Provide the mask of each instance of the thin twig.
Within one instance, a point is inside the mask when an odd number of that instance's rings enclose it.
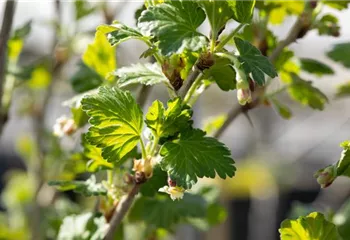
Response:
[[[287,37],[279,43],[268,58],[273,63],[277,60],[278,56],[282,53],[283,49],[292,43],[297,39],[299,34],[303,27],[303,22],[305,21],[305,17],[308,17],[310,13],[308,11],[304,11],[301,15],[296,21],[292,27]],[[240,106],[234,106],[230,111],[227,116],[227,118],[223,125],[220,127],[214,135],[214,137],[218,138],[222,137],[221,136],[228,127],[240,114],[241,113],[245,111],[244,107]],[[249,110],[259,105],[259,101],[258,100],[259,96],[258,95],[253,102],[254,106],[248,109]]]
[[[109,230],[108,231],[104,239],[105,240],[113,240],[115,235],[115,233],[131,205],[135,197],[139,191],[141,185],[139,184],[135,184],[129,193],[120,200],[110,222]]]
[[[182,89],[180,94],[179,94],[182,99],[184,98],[191,87],[192,85],[195,81],[199,75],[200,73],[200,71],[196,68],[190,75],[186,81],[185,84]]]
[[[0,35],[0,136],[1,134],[4,126],[8,118],[8,114],[6,110],[5,112],[2,107],[2,99],[4,88],[6,74],[7,44],[8,40],[10,36],[10,32],[12,27],[15,10],[16,5],[16,1],[12,0],[7,0],[5,7]]]

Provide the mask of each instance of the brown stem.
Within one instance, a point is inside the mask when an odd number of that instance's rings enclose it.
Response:
[[[105,240],[113,240],[115,235],[115,233],[131,205],[135,197],[139,191],[141,185],[139,184],[134,184],[134,185],[130,192],[122,198],[118,204],[116,209],[111,219],[109,229],[104,239]]]
[[[10,32],[13,24],[14,12],[15,14],[16,1],[12,0],[7,0],[5,7],[2,24],[0,35],[0,136],[1,134],[4,126],[7,121],[8,117],[8,112],[2,106],[2,98],[4,89],[3,89],[5,82],[6,73],[7,45],[10,35]]]

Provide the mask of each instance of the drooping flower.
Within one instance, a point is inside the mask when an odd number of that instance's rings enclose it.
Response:
[[[314,177],[318,180],[316,181],[320,184],[321,188],[325,188],[331,185],[336,178],[337,176],[336,170],[337,171],[335,166],[332,165],[318,171],[314,174]]]
[[[185,189],[181,187],[177,186],[174,187],[164,186],[157,191],[162,192],[169,194],[171,198],[173,201],[177,199],[182,199],[184,195]]]

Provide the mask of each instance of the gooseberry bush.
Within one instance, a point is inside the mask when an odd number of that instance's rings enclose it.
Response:
[[[225,209],[219,204],[217,188],[197,184],[201,178],[234,178],[236,170],[234,156],[226,145],[218,140],[221,135],[239,114],[245,114],[249,118],[248,111],[258,107],[272,107],[284,120],[292,117],[291,109],[279,100],[279,94],[286,92],[293,100],[314,110],[323,110],[328,102],[327,96],[309,81],[304,79],[303,73],[319,76],[334,74],[334,70],[323,62],[309,58],[298,58],[289,47],[311,31],[316,31],[321,36],[339,37],[340,31],[337,18],[331,14],[324,14],[323,9],[328,6],[340,11],[347,8],[349,1],[245,1],[147,0],[135,14],[137,21],[136,27],[127,26],[109,14],[106,5],[92,7],[84,1],[75,1],[76,22],[102,7],[107,24],[97,26],[94,39],[83,52],[78,70],[71,78],[71,84],[77,95],[63,103],[71,109],[71,115],[58,118],[53,129],[54,138],[34,122],[37,142],[23,141],[19,144],[26,159],[41,159],[28,164],[34,168],[31,177],[18,176],[9,184],[5,193],[8,200],[13,187],[22,181],[33,181],[33,192],[27,191],[29,202],[40,216],[45,216],[45,220],[33,219],[32,225],[21,225],[21,233],[17,233],[13,227],[2,227],[2,234],[10,239],[27,239],[31,232],[32,239],[125,239],[133,228],[139,229],[131,239],[158,239],[173,233],[177,225],[186,223],[204,230],[225,220]],[[75,36],[62,37],[63,28],[57,23],[60,41],[54,44],[55,59],[47,66],[41,62],[25,67],[18,65],[18,58],[24,39],[30,32],[31,22],[16,31],[8,38],[6,82],[2,87],[1,129],[6,121],[13,90],[23,84],[22,93],[35,99],[25,108],[38,124],[44,118],[48,100],[53,90],[53,77],[71,56]],[[281,239],[349,239],[350,235],[344,226],[333,221],[331,217],[317,211],[293,220],[284,220],[279,230]],[[222,117],[213,121],[207,131],[194,127],[192,118],[198,98],[212,85],[217,85],[221,90],[237,95],[237,104]],[[350,144],[347,140],[341,145],[344,149],[338,162],[316,172],[315,176],[322,188],[327,187],[339,176],[349,176]],[[149,60],[123,67],[117,66],[116,52],[120,44],[131,39],[143,42],[148,48],[139,57]],[[78,206],[57,199],[60,194],[55,189],[62,191],[72,190],[88,198],[91,210],[87,212]],[[349,68],[350,43],[340,43],[328,52],[327,57]],[[287,16],[295,16],[296,20],[285,39],[279,40],[269,28],[273,24],[281,24]],[[149,107],[146,103],[152,85],[160,85],[168,94],[168,101],[154,100]],[[81,147],[67,150],[61,146],[60,141],[70,136],[78,136]],[[350,92],[349,82],[338,88],[337,97],[347,96]],[[52,197],[45,201],[37,201],[43,191],[51,191]],[[59,159],[66,159],[58,175],[57,168],[49,170]],[[197,29],[205,22],[209,24],[210,32],[205,34]],[[82,180],[76,177],[87,172],[89,177]],[[45,229],[39,225],[41,221],[50,226]],[[270,86],[277,81],[279,86],[277,90]],[[38,93],[44,93],[44,98],[37,98]],[[52,147],[45,147],[45,141],[50,142]]]

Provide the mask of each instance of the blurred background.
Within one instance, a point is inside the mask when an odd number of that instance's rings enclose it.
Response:
[[[329,97],[330,101],[324,111],[316,111],[292,102],[288,96],[282,94],[281,99],[292,108],[293,116],[290,120],[284,120],[271,108],[262,106],[249,112],[252,125],[243,114],[236,119],[220,138],[232,150],[232,154],[237,163],[237,176],[231,180],[216,183],[218,188],[222,188],[224,193],[221,199],[222,203],[228,210],[228,216],[225,222],[207,232],[198,231],[186,226],[180,227],[177,235],[177,239],[207,239],[260,240],[279,239],[278,228],[281,221],[288,217],[295,217],[311,210],[336,211],[350,195],[350,188],[347,179],[338,179],[329,189],[321,190],[313,177],[315,171],[338,160],[341,150],[339,143],[349,138],[350,124],[350,99],[334,99],[336,86],[350,79],[350,71],[334,63],[325,57],[324,53],[337,43],[350,41],[350,10],[337,11],[326,7],[324,11],[336,15],[339,19],[341,37],[318,36],[316,31],[311,31],[302,39],[291,45],[297,56],[317,59],[329,64],[337,73],[331,76],[317,77],[303,74],[309,79]],[[142,6],[143,1],[130,1],[88,2],[97,9],[76,22],[76,11],[74,1],[60,1],[60,20],[61,28],[59,35],[53,30],[57,16],[54,1],[24,1],[18,1],[14,19],[14,29],[32,20],[30,33],[25,41],[18,65],[26,66],[44,57],[48,58],[52,57],[54,44],[56,54],[60,54],[56,46],[67,46],[67,41],[72,49],[68,61],[55,73],[53,87],[48,97],[40,90],[49,84],[43,80],[40,87],[30,94],[19,87],[15,92],[9,115],[9,119],[0,138],[0,165],[1,191],[7,186],[10,173],[15,169],[26,169],[27,165],[23,157],[23,149],[31,138],[42,128],[51,131],[56,119],[63,114],[69,115],[69,109],[61,104],[74,95],[70,80],[77,70],[81,56],[88,44],[92,42],[96,26],[116,19],[130,26],[135,26],[134,12]],[[204,93],[195,106],[195,125],[202,127],[211,119],[228,112],[237,101],[235,92],[223,92],[214,85]],[[139,55],[148,48],[145,44],[132,40],[120,45],[117,50],[118,67],[140,62]],[[38,129],[37,123],[38,119],[27,113],[31,103],[35,103],[45,101],[46,112]],[[279,39],[284,39],[296,17],[289,17],[280,25],[272,25],[271,28]],[[168,95],[163,87],[153,87],[145,108],[155,99],[167,100]],[[60,144],[69,148],[76,143],[78,137],[63,140]],[[2,194],[1,210],[6,212],[6,195]],[[0,1],[0,19],[3,19],[4,1]],[[208,24],[201,25],[201,31],[208,32]],[[59,173],[60,169],[53,165],[50,171]],[[26,181],[18,181],[18,185],[25,187]],[[234,28],[234,22],[229,27]]]

